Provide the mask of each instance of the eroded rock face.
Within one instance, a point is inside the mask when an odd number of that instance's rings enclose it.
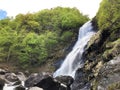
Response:
[[[98,77],[99,77],[96,82],[98,83],[96,87],[97,90],[115,90],[120,89],[120,55],[116,57],[105,64],[100,70]]]
[[[75,75],[75,79],[72,85],[72,86],[71,90],[88,90],[89,82],[88,84],[88,79],[86,78],[87,76],[85,72],[84,72],[82,68],[81,68],[77,70]]]

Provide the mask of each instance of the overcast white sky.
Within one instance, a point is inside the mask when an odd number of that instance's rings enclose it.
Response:
[[[20,13],[24,13],[24,14],[28,12],[36,12],[40,10],[48,8],[48,9],[59,6],[66,7],[75,7],[79,9],[83,14],[86,14],[90,16],[91,18],[94,17],[98,9],[99,5],[101,1],[102,0],[0,0],[0,9],[2,9],[6,11],[7,11],[7,16],[14,16]]]

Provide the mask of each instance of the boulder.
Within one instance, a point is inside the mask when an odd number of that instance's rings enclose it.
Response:
[[[71,87],[69,86],[73,83],[74,79],[70,76],[64,76],[60,75],[62,76],[57,76],[55,79],[61,83],[67,86],[67,87]]]
[[[26,90],[25,87],[24,87],[20,85],[21,86],[16,87],[15,90]]]
[[[42,80],[41,78],[41,81],[34,86],[37,86],[43,88],[45,90],[57,90],[58,89],[59,90],[60,86],[60,83],[56,81],[50,76],[44,76]]]
[[[0,75],[4,75],[9,71],[3,70],[5,69],[0,69]]]
[[[16,74],[20,81],[25,81],[26,79],[26,77],[24,73],[23,72],[20,72],[16,73]]]
[[[32,87],[36,84],[41,80],[42,74],[38,73],[40,74],[37,73],[33,73],[35,74],[31,74],[28,78],[27,80],[26,78],[25,85],[27,87]]]
[[[36,86],[42,88],[44,89],[42,90],[67,90],[67,87],[59,82],[50,75],[45,73],[44,74],[42,73],[36,73],[38,74],[33,74],[29,76],[29,77],[25,82],[25,86],[28,87],[32,87]]]
[[[5,75],[5,79],[6,79],[11,82],[14,82],[19,80],[19,79],[16,74],[12,73],[6,73]]]

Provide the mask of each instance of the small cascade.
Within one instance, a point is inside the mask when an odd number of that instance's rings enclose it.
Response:
[[[54,77],[62,75],[72,76],[74,78],[75,73],[77,69],[81,66],[82,66],[82,60],[81,60],[83,52],[84,52],[84,49],[87,44],[87,43],[90,39],[95,33],[93,30],[92,24],[90,21],[86,23],[79,29],[79,34],[78,39],[71,52],[68,54],[60,68],[54,73]]]
[[[7,84],[5,84],[3,88],[3,90],[15,90],[16,86],[10,86]]]
[[[15,88],[21,86],[19,85],[13,85],[5,84],[3,88],[3,90],[18,90]],[[25,86],[24,85],[24,81],[21,81],[21,84],[24,88]],[[26,87],[25,90],[28,90]]]

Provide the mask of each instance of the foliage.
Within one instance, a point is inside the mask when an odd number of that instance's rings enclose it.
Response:
[[[96,16],[98,23],[99,29],[104,29],[112,27],[112,28],[116,28],[120,27],[120,22],[119,24],[120,20],[120,9],[119,11],[120,4],[120,0],[103,0],[101,4],[100,3],[100,8]]]
[[[66,30],[71,29],[77,28],[79,27],[88,20],[88,17],[82,15],[76,8],[71,8],[73,9],[69,8],[64,8],[59,7],[49,10],[48,9],[41,11],[37,13],[36,14],[36,19],[42,26],[42,30],[46,30],[48,29],[52,30],[51,29],[56,31],[58,29]]]
[[[66,31],[66,33],[65,31],[61,37],[61,40],[67,42],[65,41],[71,40],[71,39],[73,35],[73,33],[68,31]]]
[[[31,14],[32,13],[23,14],[19,14],[14,18],[8,18],[1,20],[0,21],[0,61],[3,62],[3,61],[6,62],[6,61],[11,62],[15,62],[25,68],[30,66],[30,65],[34,66],[39,65],[48,61],[46,60],[54,54],[52,53],[56,53],[55,50],[60,47],[63,47],[65,43],[70,43],[70,41],[69,40],[76,36],[75,35],[74,32],[76,32],[81,25],[85,23],[88,19],[88,17],[87,16],[83,16],[76,8],[67,8],[58,7],[51,9],[47,9]]]

